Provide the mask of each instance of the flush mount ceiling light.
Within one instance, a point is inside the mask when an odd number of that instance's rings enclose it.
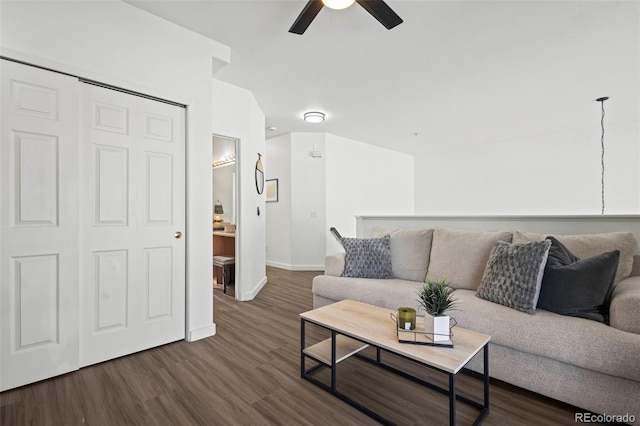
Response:
[[[352,5],[355,1],[356,0],[322,0],[322,3],[327,7],[332,9],[336,9],[338,10],[347,8]]]
[[[325,114],[321,112],[315,111],[310,111],[312,112],[308,112],[304,113],[304,119],[306,122],[313,123],[320,123],[324,121],[325,119]]]

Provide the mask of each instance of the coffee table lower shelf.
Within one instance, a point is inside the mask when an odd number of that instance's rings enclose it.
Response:
[[[436,391],[449,396],[449,422],[452,426],[456,424],[456,401],[460,401],[481,410],[473,425],[480,425],[489,412],[488,342],[483,346],[484,370],[482,377],[484,388],[483,402],[478,402],[456,394],[456,374],[448,372],[432,366],[420,363],[419,364],[443,373],[447,374],[449,379],[449,387],[446,389],[411,375],[390,365],[383,363],[381,353],[386,350],[379,347],[342,334],[332,328],[313,322],[313,324],[331,331],[331,337],[309,347],[305,347],[305,326],[308,321],[301,317],[301,377],[328,392],[384,425],[393,425],[394,423],[368,408],[348,397],[337,390],[337,365],[341,362],[369,347],[374,347],[376,351],[376,360],[366,356],[358,356],[363,360],[395,373]],[[331,380],[329,385],[315,378],[313,374],[324,368],[329,368],[331,372]],[[306,358],[314,360],[317,364],[310,368],[306,368]],[[416,362],[399,354],[394,355]]]
[[[339,333],[336,337],[336,364],[369,347],[369,345],[348,337]],[[309,357],[330,367],[332,362],[332,339],[328,338],[314,345],[303,349],[303,352]]]

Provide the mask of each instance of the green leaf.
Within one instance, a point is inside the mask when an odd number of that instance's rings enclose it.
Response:
[[[446,279],[436,280],[428,279],[427,279],[418,292],[418,302],[423,307],[427,314],[435,317],[444,315],[446,311],[456,309],[456,299],[453,298],[451,294],[453,290],[449,286]]]

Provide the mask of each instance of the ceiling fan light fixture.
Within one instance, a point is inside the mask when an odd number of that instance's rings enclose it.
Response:
[[[311,112],[306,112],[303,117],[305,122],[314,123],[320,123],[324,121],[325,119],[325,114],[321,112],[315,111],[309,111]]]
[[[345,9],[352,5],[355,1],[387,29],[392,29],[404,21],[386,4],[384,0],[308,0],[302,11],[298,16],[289,30],[290,33],[303,35],[309,26],[324,6],[334,9]]]
[[[345,9],[349,7],[353,4],[355,0],[322,0],[323,4],[327,7],[333,9],[339,10],[341,9]]]

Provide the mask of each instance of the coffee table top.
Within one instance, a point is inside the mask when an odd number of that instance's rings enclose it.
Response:
[[[397,313],[395,311],[352,300],[345,300],[300,314],[300,317],[308,321],[334,330],[338,332],[392,352],[450,373],[457,373],[477,353],[490,341],[490,336],[458,327],[453,328],[454,334],[450,340],[455,344],[453,348],[438,347],[403,343],[399,343],[396,331],[396,324],[390,317],[390,313]]]

